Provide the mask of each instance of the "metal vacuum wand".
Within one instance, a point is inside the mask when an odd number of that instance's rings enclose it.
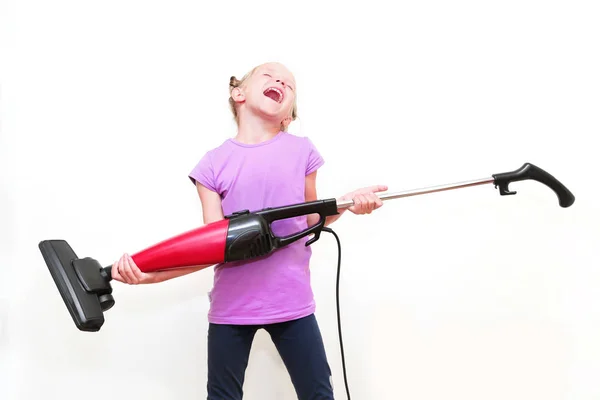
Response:
[[[512,182],[526,180],[534,180],[544,184],[554,191],[558,198],[560,206],[564,208],[570,207],[574,202],[574,196],[563,184],[550,174],[538,167],[530,163],[525,163],[521,168],[509,172],[494,174],[491,177],[455,183],[402,191],[382,194],[377,196],[382,200],[387,200],[420,195],[463,188],[487,184],[494,184],[499,190],[501,195],[513,195],[517,192],[508,190],[508,185]],[[354,205],[353,200],[337,201],[337,209],[345,209]]]
[[[476,180],[462,182],[435,186],[388,193],[385,193],[377,196],[383,201],[400,198],[420,195],[456,189],[492,183],[494,182],[494,178],[485,178]],[[348,208],[354,205],[353,200],[346,200],[337,202],[339,209],[343,209]]]

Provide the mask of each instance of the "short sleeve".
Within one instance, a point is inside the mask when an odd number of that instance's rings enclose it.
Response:
[[[217,191],[213,166],[211,161],[210,152],[209,152],[204,155],[188,175],[193,184],[199,183],[211,190],[217,192]]]
[[[314,144],[310,139],[306,138],[308,145],[308,154],[306,172],[306,176],[314,172],[324,164],[324,160],[320,153]]]

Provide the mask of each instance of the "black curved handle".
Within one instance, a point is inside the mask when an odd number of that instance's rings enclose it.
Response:
[[[516,170],[509,172],[494,174],[493,175],[495,187],[499,188],[501,195],[513,195],[517,192],[508,190],[508,185],[512,182],[525,180],[529,179],[537,181],[544,184],[554,191],[558,198],[560,206],[564,208],[570,207],[574,203],[575,199],[574,195],[569,190],[569,189],[553,176],[542,169],[530,163],[525,163],[522,167]]]
[[[273,208],[266,208],[254,213],[265,219],[270,227],[274,221],[294,217],[312,214],[319,214],[320,218],[316,225],[306,228],[305,230],[282,237],[276,237],[270,229],[270,233],[273,240],[273,247],[278,248],[283,247],[311,234],[315,235],[305,243],[307,247],[319,239],[321,230],[324,226],[327,216],[338,215],[337,204],[337,200],[333,198],[329,199],[319,200],[279,207]]]

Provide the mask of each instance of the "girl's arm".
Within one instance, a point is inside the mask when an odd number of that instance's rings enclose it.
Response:
[[[202,205],[203,215],[203,220],[204,224],[208,224],[225,218],[222,210],[221,199],[219,195],[203,186],[199,183],[196,183],[197,191]],[[156,282],[160,282],[192,273],[211,266],[212,265],[198,265],[200,266],[195,266],[162,271],[157,271],[155,278]]]
[[[327,217],[325,222],[325,226],[330,225],[341,217],[347,210],[355,214],[369,214],[374,210],[382,206],[382,202],[375,193],[388,190],[387,186],[383,185],[377,185],[359,189],[342,196],[339,200],[354,200],[355,205],[346,209],[338,210],[339,214]],[[317,171],[306,176],[305,181],[305,202],[318,200],[316,184]],[[307,216],[308,226],[312,226],[319,222],[319,214],[312,214]]]
[[[224,216],[222,208],[221,199],[219,194],[203,186],[199,183],[196,183],[197,190],[201,201],[203,213],[203,222],[206,224],[224,219]]]
[[[314,201],[318,200],[316,185],[317,171],[316,171],[306,176],[305,181],[305,201],[307,202]],[[346,210],[345,209],[341,210],[338,210],[339,214],[337,215],[327,217],[325,222],[325,226],[329,225],[339,219]],[[318,223],[319,219],[320,218],[318,214],[311,214],[307,216],[308,227],[312,226]]]
[[[163,282],[168,280],[186,275],[211,266],[213,264],[187,267],[145,273],[140,270],[128,254],[124,254],[118,261],[114,263],[112,270],[112,278],[118,281],[130,284],[146,284]],[[221,200],[218,194],[197,183],[196,186],[202,204],[204,224],[206,224],[220,220],[224,218],[221,206]]]

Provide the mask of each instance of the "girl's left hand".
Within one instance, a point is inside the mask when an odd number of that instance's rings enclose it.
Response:
[[[112,279],[131,285],[154,283],[157,272],[147,273],[142,272],[137,266],[132,258],[127,254],[123,254],[121,258],[113,264],[111,271]]]
[[[356,215],[369,214],[376,209],[380,208],[383,204],[382,200],[374,193],[388,191],[388,187],[384,185],[377,185],[373,186],[362,188],[349,193],[343,196],[340,200],[353,200],[355,204],[347,209]]]

